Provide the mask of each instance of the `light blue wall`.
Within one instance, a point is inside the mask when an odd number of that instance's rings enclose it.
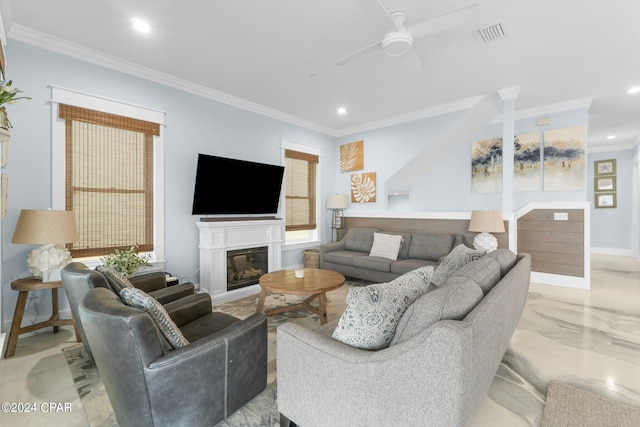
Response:
[[[165,215],[166,269],[179,277],[196,272],[199,263],[198,248],[197,216],[191,216],[191,209],[196,161],[198,152],[275,164],[281,163],[280,139],[284,139],[319,148],[322,152],[321,180],[322,200],[335,188],[334,160],[336,156],[335,138],[291,124],[256,114],[125,74],[15,41],[10,40],[6,48],[7,60],[7,79],[13,79],[14,85],[34,99],[21,101],[7,108],[12,125],[8,164],[5,170],[9,178],[8,208],[6,217],[2,222],[2,264],[3,320],[7,322],[12,314],[17,295],[9,286],[11,280],[28,275],[25,260],[33,246],[12,244],[11,239],[20,209],[45,209],[51,207],[51,129],[50,84],[160,110],[166,111],[165,150]],[[302,250],[283,253],[283,265],[303,264]],[[250,179],[230,177],[229,181],[220,185],[238,185],[239,191],[250,191]],[[323,234],[324,240],[329,242],[332,230],[326,227]],[[43,295],[42,307],[47,307],[47,297]]]
[[[591,210],[591,246],[595,248],[613,250],[614,254],[624,251],[631,251],[631,237],[633,174],[633,162],[634,149],[604,152],[590,154],[588,158],[588,200],[592,203]],[[617,208],[595,208],[594,185],[594,161],[616,159]]]
[[[321,185],[323,241],[332,239],[325,207],[326,194],[349,194],[351,172],[339,172],[338,145],[364,139],[365,161],[363,172],[377,172],[378,198],[376,203],[358,204],[350,203],[349,212],[379,212],[388,210],[433,211],[469,211],[473,209],[501,209],[501,194],[470,194],[470,144],[442,162],[415,185],[409,196],[398,199],[396,205],[387,207],[384,182],[427,146],[435,137],[459,118],[462,113],[451,113],[347,136],[336,138],[164,86],[22,43],[10,40],[7,46],[7,77],[34,99],[7,107],[13,126],[8,165],[4,171],[9,175],[8,215],[2,222],[2,291],[3,321],[7,321],[13,312],[17,293],[10,290],[9,283],[13,279],[27,274],[25,259],[32,246],[11,244],[10,240],[20,211],[24,208],[43,209],[51,206],[51,129],[50,84],[166,111],[165,152],[165,230],[167,270],[179,276],[189,275],[198,269],[198,234],[194,222],[198,219],[190,214],[196,158],[199,152],[276,164],[280,162],[280,139],[321,148],[322,152]],[[624,235],[630,207],[619,207],[630,199],[630,178],[620,176],[618,195],[619,210],[611,215],[594,212],[592,244],[596,246],[628,248],[629,244]],[[535,126],[535,118],[515,121],[516,134],[588,124],[587,110],[550,114],[551,125],[543,128]],[[585,191],[515,193],[514,199],[515,210],[529,202],[546,201],[585,201],[592,193],[593,178],[591,170]],[[283,253],[283,266],[303,264],[302,250]],[[498,124],[488,126],[475,139],[502,136],[502,126]],[[630,155],[621,151],[618,166],[620,174],[624,168],[631,174]],[[606,228],[612,237],[612,241],[601,242],[599,231]],[[587,169],[592,168],[593,155],[588,157]]]
[[[381,212],[386,210],[397,211],[397,204],[407,205],[406,198],[401,198],[388,207],[385,200],[385,182],[411,159],[426,147],[443,131],[460,117],[461,113],[451,113],[418,120],[409,123],[392,126],[377,130],[355,134],[339,138],[339,145],[363,139],[365,156],[364,169],[360,171],[338,173],[336,192],[349,194],[350,178],[351,174],[361,172],[377,172],[378,197],[376,203],[350,203],[348,212]],[[462,212],[477,209],[502,209],[502,193],[480,194],[471,193],[471,140],[468,145],[457,151],[450,157],[442,160],[437,167],[430,171],[425,171],[424,177],[414,185],[409,194],[409,211],[422,212]],[[551,119],[551,125],[543,127],[535,126],[536,118],[516,120],[514,133],[521,134],[577,126],[587,126],[588,118],[586,109],[544,115]],[[537,192],[519,192],[514,194],[514,211],[532,202],[586,201],[586,187],[583,191]],[[473,140],[502,137],[502,123],[489,125],[482,131]]]

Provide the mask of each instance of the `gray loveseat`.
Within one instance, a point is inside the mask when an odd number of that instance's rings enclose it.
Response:
[[[516,255],[505,249],[499,249],[459,268],[438,287],[431,285],[428,291],[407,308],[399,322],[393,340],[387,348],[369,351],[347,345],[331,337],[339,321],[333,321],[314,331],[293,323],[285,323],[277,329],[278,410],[281,414],[281,424],[287,426],[289,421],[305,427],[336,425],[363,426],[384,426],[455,427],[469,425],[475,413],[482,404],[523,311],[529,288],[531,263],[529,254]]]
[[[430,265],[437,266],[441,258],[450,253],[453,248],[463,242],[463,236],[449,233],[410,232],[403,232],[385,231],[374,228],[350,228],[345,236],[339,241],[320,246],[319,264],[320,268],[332,270],[349,277],[378,282],[384,282],[392,280],[414,269]],[[381,257],[369,256],[374,242],[374,236],[375,232],[403,236],[403,241],[396,260]]]

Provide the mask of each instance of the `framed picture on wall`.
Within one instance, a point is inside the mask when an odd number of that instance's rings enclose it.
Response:
[[[609,160],[594,161],[594,173],[596,176],[601,175],[611,175],[616,174],[616,159],[607,159]]]
[[[607,191],[611,192],[612,191],[616,191],[616,176],[603,176],[601,177],[594,177],[594,191],[597,192]]]
[[[609,193],[599,193],[595,194],[595,208],[617,208],[616,192],[611,192]]]

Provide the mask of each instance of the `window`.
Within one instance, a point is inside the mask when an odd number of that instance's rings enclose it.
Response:
[[[318,211],[317,194],[319,194],[318,185],[318,167],[320,158],[318,149],[285,141],[281,141],[284,154],[285,172],[285,215],[286,239],[287,243],[304,243],[318,240]]]
[[[75,212],[81,241],[71,244],[70,250],[73,257],[78,258],[104,255],[118,248],[136,245],[141,252],[153,252],[153,137],[159,134],[159,125],[157,124],[73,106],[62,103],[59,107],[59,117],[65,120],[66,135],[65,146],[66,167],[65,176],[65,209]]]
[[[163,190],[161,182],[162,133],[163,113],[149,114],[143,109],[114,101],[54,88],[54,101],[59,99],[54,109],[54,208],[75,211],[81,240],[72,244],[70,250],[74,258],[96,257],[110,253],[113,249],[135,245],[143,252],[149,253],[154,261],[161,261],[164,254],[162,232],[162,210]]]

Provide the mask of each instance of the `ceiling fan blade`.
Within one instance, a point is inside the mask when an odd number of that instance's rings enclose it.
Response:
[[[335,62],[335,65],[342,65],[351,60],[370,52],[379,48],[380,48],[381,41],[379,41],[356,51],[342,58]]]
[[[382,4],[380,0],[359,0],[359,2],[368,12],[372,16],[383,26],[390,29],[400,29],[400,27],[396,21],[391,17],[391,15],[384,5]]]
[[[477,4],[470,6],[426,21],[407,27],[410,33],[414,38],[420,38],[446,30],[450,28],[456,27],[472,21],[477,15]]]
[[[420,71],[423,67],[422,61],[417,53],[413,49],[402,56],[402,60],[406,67],[411,71]]]

